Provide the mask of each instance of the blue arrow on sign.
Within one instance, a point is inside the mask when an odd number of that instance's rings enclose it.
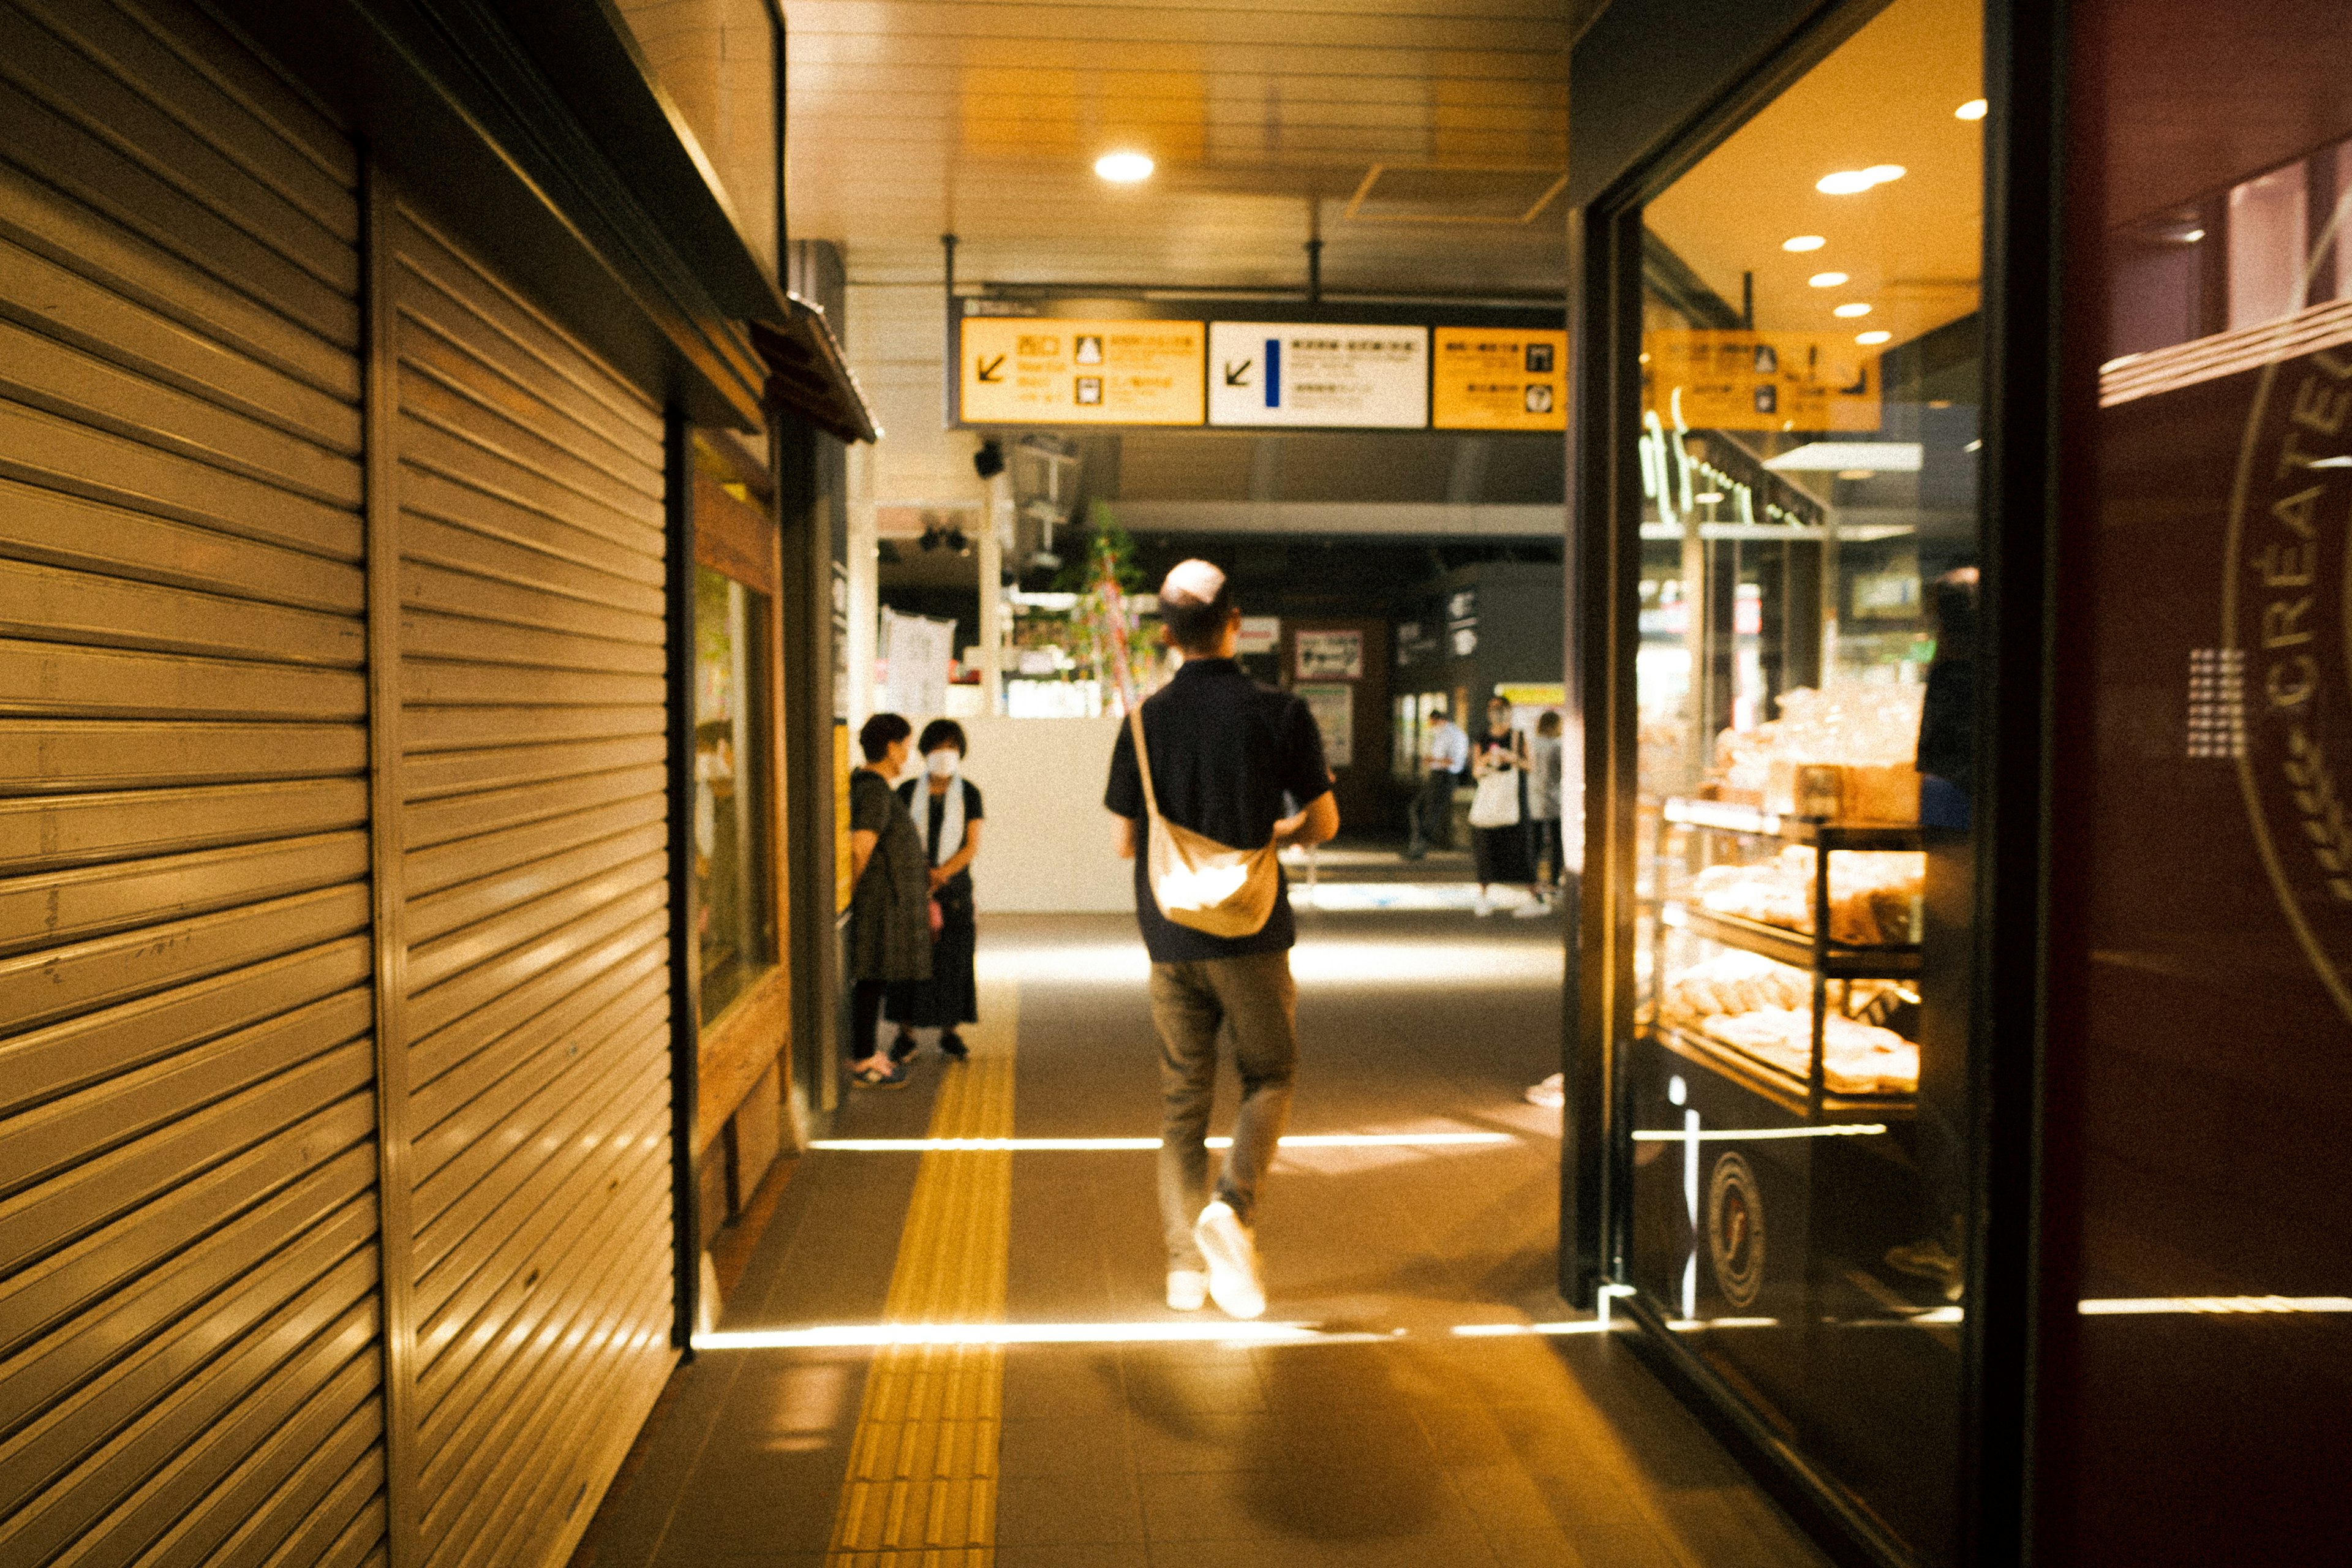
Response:
[[[1279,339],[1267,339],[1265,344],[1265,401],[1268,409],[1280,406],[1280,389],[1281,371],[1280,355],[1281,344]]]

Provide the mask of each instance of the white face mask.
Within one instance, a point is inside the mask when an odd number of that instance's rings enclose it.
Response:
[[[943,779],[953,777],[958,772],[961,759],[959,753],[951,748],[943,747],[929,753],[926,759],[927,769],[931,776]]]

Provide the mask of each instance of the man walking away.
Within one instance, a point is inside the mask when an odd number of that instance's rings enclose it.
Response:
[[[1119,819],[1118,853],[1134,859],[1138,920],[1151,962],[1150,1001],[1162,1047],[1163,1134],[1157,1175],[1169,1262],[1167,1305],[1194,1310],[1209,1297],[1234,1318],[1255,1318],[1265,1309],[1253,1233],[1260,1186],[1286,1123],[1294,1079],[1296,991],[1288,963],[1297,928],[1283,882],[1265,924],[1251,935],[1220,937],[1167,919],[1149,879],[1149,820],[1131,731],[1123,727],[1115,749],[1104,803]],[[1222,570],[1194,559],[1171,571],[1159,595],[1167,640],[1183,658],[1176,676],[1139,709],[1159,812],[1169,822],[1234,848],[1324,842],[1340,824],[1318,730],[1304,702],[1247,679],[1233,658],[1242,617]],[[1205,1139],[1214,1094],[1220,1027],[1230,1027],[1242,1096],[1230,1150],[1212,1194]],[[1301,809],[1283,816],[1286,791]]]
[[[1409,813],[1410,829],[1406,859],[1420,859],[1433,844],[1441,849],[1451,847],[1454,795],[1459,775],[1469,763],[1469,742],[1465,732],[1449,720],[1444,700],[1439,699],[1427,710],[1431,722],[1422,749],[1424,772],[1422,786]]]

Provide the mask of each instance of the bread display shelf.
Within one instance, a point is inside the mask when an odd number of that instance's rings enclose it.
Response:
[[[1648,1026],[1655,1041],[1672,1053],[1710,1069],[1770,1102],[1789,1116],[1803,1120],[1808,1116],[1809,1087],[1804,1079],[1729,1046],[1701,1034],[1660,1022]],[[1845,1095],[1824,1093],[1820,1102],[1820,1115],[1838,1119],[1860,1118],[1893,1121],[1907,1121],[1913,1114],[1915,1096],[1909,1094]]]
[[[1920,850],[1923,847],[1922,831],[1916,824],[1841,821],[1782,815],[1743,804],[1689,798],[1671,798],[1663,803],[1663,816],[1668,822],[1774,839],[1832,850],[1884,851]]]
[[[1883,1116],[1906,1114],[1912,1094],[1855,1095],[1832,1093],[1825,1080],[1823,1032],[1832,982],[1912,980],[1922,973],[1919,943],[1861,943],[1832,941],[1831,856],[1842,853],[1918,852],[1925,845],[1916,824],[1836,821],[1780,814],[1738,803],[1676,797],[1661,803],[1664,820],[1700,830],[1772,839],[1811,849],[1810,932],[1669,898],[1653,905],[1661,953],[1665,928],[1675,929],[1809,973],[1813,1024],[1809,1080],[1732,1047],[1657,1019],[1652,1026],[1654,1038],[1678,1055],[1704,1063],[1792,1114],[1818,1121],[1865,1110]],[[1663,868],[1654,868],[1654,885],[1664,890]],[[1917,930],[1916,893],[1912,930]]]
[[[1816,942],[1813,934],[1670,901],[1660,912],[1663,923],[1798,968],[1815,970],[1829,979],[1903,979],[1915,977],[1921,972],[1920,948],[1915,944],[1854,945]]]

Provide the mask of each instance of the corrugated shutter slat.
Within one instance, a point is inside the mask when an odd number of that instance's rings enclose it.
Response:
[[[105,0],[16,0],[0,7],[0,1562],[257,1563],[296,1542],[364,1558],[383,1541],[382,1378],[366,768],[356,162],[350,146],[215,25],[173,8],[135,13]]]

